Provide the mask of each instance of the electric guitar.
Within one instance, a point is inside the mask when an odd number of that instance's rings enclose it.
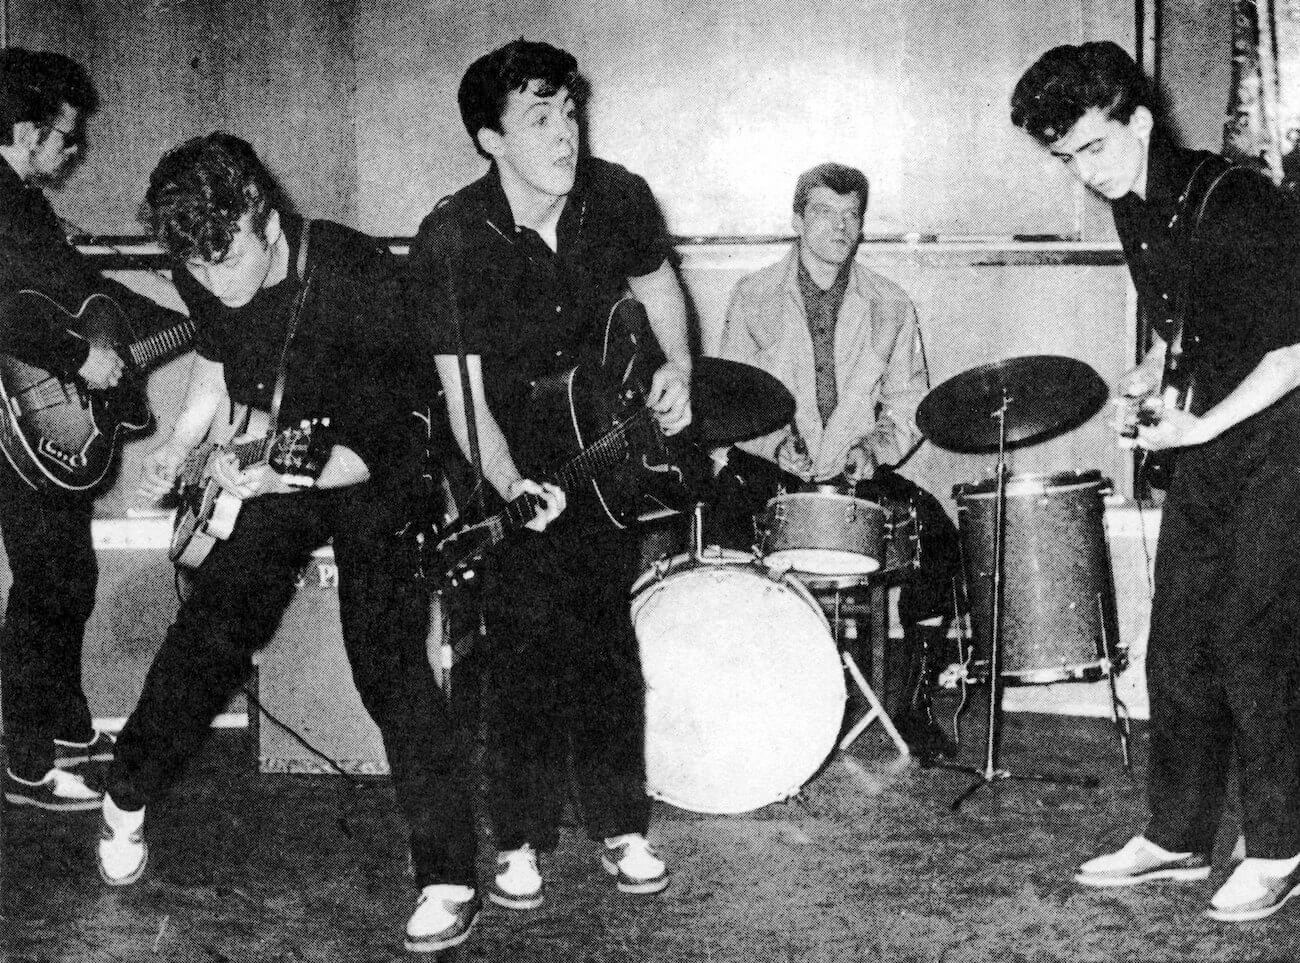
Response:
[[[596,513],[618,528],[625,528],[643,514],[682,509],[704,478],[704,457],[692,446],[665,437],[645,402],[651,379],[662,360],[641,304],[628,296],[615,304],[607,319],[603,352],[599,364],[574,366],[559,376],[538,381],[530,404],[532,436],[547,438],[568,456],[549,472],[531,474],[563,488],[570,503],[566,511]],[[426,562],[426,569],[454,581],[472,562],[532,520],[544,502],[539,496],[525,493],[510,501],[498,514],[434,540],[433,558]]]
[[[269,415],[253,410],[245,433],[230,441],[209,441],[195,448],[183,462],[176,483],[179,499],[168,556],[177,567],[195,569],[201,565],[217,542],[230,537],[244,501],[225,489],[212,477],[212,466],[217,458],[233,453],[241,471],[259,463],[267,463],[278,472],[316,478],[328,456],[329,445],[322,437],[322,429],[328,427],[328,419],[301,422],[298,426],[287,428],[268,436]]]
[[[1166,349],[1159,391],[1138,403],[1137,423],[1148,427],[1158,425],[1166,411],[1190,411],[1195,401],[1197,382],[1194,363],[1184,350],[1182,329]],[[1146,483],[1153,488],[1164,490],[1170,484],[1177,455],[1177,448],[1157,450],[1143,450],[1138,469]]]
[[[0,419],[0,449],[19,476],[35,490],[85,491],[99,483],[109,470],[122,434],[150,429],[154,421],[144,390],[144,373],[154,365],[183,353],[192,343],[194,324],[189,319],[144,339],[135,340],[127,316],[117,302],[105,294],[90,295],[74,313],[39,291],[21,290],[9,310],[67,330],[94,346],[114,350],[124,361],[124,374],[116,388],[93,390],[79,378],[65,379],[8,354],[0,353],[0,397],[4,407]]]

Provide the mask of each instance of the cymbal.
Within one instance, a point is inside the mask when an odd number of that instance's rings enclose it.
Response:
[[[999,421],[995,416],[1006,401],[1006,442],[1008,448],[1024,445],[1076,427],[1091,418],[1104,404],[1109,393],[1106,383],[1088,364],[1076,359],[1052,354],[1012,358],[970,369],[943,382],[928,393],[917,410],[917,424],[924,436],[941,447],[960,452],[996,451],[999,443]]]
[[[712,357],[699,357],[693,364],[692,404],[697,424],[697,438],[703,444],[711,446],[724,445],[759,437],[789,423],[794,415],[795,403],[792,395],[776,377],[754,366]]]

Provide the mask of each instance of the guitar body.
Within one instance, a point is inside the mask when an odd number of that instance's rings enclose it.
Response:
[[[78,380],[67,381],[7,354],[0,354],[0,395],[4,403],[4,427],[0,431],[0,447],[16,472],[35,489],[88,490],[102,480],[111,465],[121,434],[143,431],[154,424],[139,371],[129,364],[118,386],[104,391],[92,390]],[[95,346],[114,349],[126,362],[133,337],[127,317],[115,301],[105,295],[91,295],[74,314],[46,296],[34,291],[21,291],[16,309],[66,328]]]
[[[644,408],[652,377],[663,360],[642,305],[630,297],[621,299],[609,313],[600,363],[578,365],[558,377],[540,380],[534,390],[530,412],[532,437],[550,440],[540,459],[546,465],[566,464],[585,453],[595,468],[572,492],[564,484],[573,510],[586,514],[596,509],[618,528],[625,528],[644,513],[680,507],[688,501],[687,471],[679,466],[687,452],[672,450],[653,418],[637,417]]]
[[[300,427],[284,429],[268,440],[269,414],[253,409],[239,438],[233,438],[234,424],[224,427],[189,456],[178,478],[179,499],[168,556],[177,567],[193,570],[201,566],[217,543],[230,537],[245,501],[224,489],[213,477],[212,468],[215,459],[233,451],[241,469],[260,461],[269,461],[276,470],[316,477],[328,456],[328,444],[321,442],[316,422],[305,422]]]
[[[1192,412],[1196,397],[1196,383],[1195,368],[1182,343],[1183,336],[1181,331],[1173,343],[1167,347],[1160,390],[1155,397],[1158,401],[1155,412],[1148,417],[1139,410],[1139,422],[1151,425],[1158,424],[1162,412],[1173,410]],[[1177,447],[1157,451],[1145,450],[1141,463],[1141,475],[1147,485],[1155,489],[1166,490],[1171,482],[1177,458]],[[1194,339],[1189,347],[1195,347]]]

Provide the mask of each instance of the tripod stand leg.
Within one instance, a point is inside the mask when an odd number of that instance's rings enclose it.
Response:
[[[899,754],[905,758],[911,755],[910,749],[899,733],[893,722],[850,654],[846,652],[841,654],[842,662],[857,686],[872,707],[869,713],[851,729],[841,741],[839,748],[843,750],[854,741],[877,717],[893,742]]]

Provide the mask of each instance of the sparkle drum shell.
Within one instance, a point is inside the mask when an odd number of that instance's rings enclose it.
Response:
[[[770,572],[750,555],[709,547],[701,560],[684,554],[652,566],[633,587],[632,617],[639,643],[646,688],[646,751],[647,789],[652,796],[691,811],[722,814],[746,812],[793,795],[818,770],[834,748],[845,710],[846,692],[843,670],[826,618],[809,592],[794,580]]]
[[[1001,675],[1011,683],[1036,684],[1101,678],[1120,657],[1114,582],[1104,527],[1104,496],[1111,484],[1095,471],[1040,475],[1011,475],[1006,484]],[[975,653],[974,675],[987,677],[992,627],[996,479],[988,479],[974,484],[955,486],[963,564],[970,601]]]
[[[817,491],[782,494],[770,500],[759,520],[762,554],[767,566],[823,576],[863,575],[881,568],[887,518],[886,510],[878,504],[843,493]]]

